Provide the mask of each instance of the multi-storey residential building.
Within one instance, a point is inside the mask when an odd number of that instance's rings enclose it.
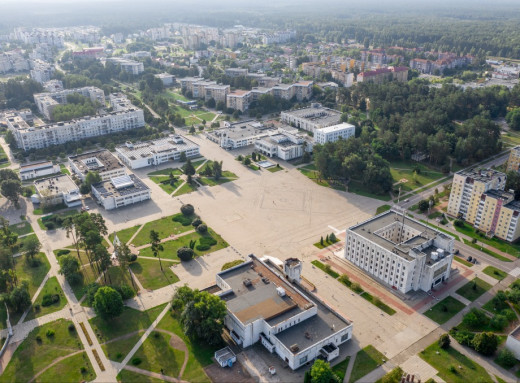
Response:
[[[41,162],[37,162],[20,166],[20,179],[23,181],[44,176],[60,173],[60,166],[54,164],[50,161],[43,161]]]
[[[97,172],[103,181],[107,180],[113,177],[119,177],[127,174],[125,166],[109,151],[105,149],[103,149],[68,157],[69,166],[74,173],[83,181],[84,181],[88,172]]]
[[[404,67],[390,67],[386,68],[382,68],[370,71],[360,73],[357,77],[357,82],[371,82],[379,84],[385,81],[389,81],[394,80],[401,82],[406,82],[408,79],[408,68]]]
[[[76,51],[72,52],[73,57],[89,58],[93,58],[96,59],[104,56],[104,48],[102,47],[92,47],[88,48],[84,48],[80,51]]]
[[[270,258],[259,259],[251,253],[247,262],[216,274],[215,294],[226,302],[227,312],[224,323],[229,330],[230,335],[237,344],[245,348],[259,342],[271,353],[275,353],[293,370],[305,365],[319,357],[329,361],[339,356],[339,346],[352,338],[352,323],[331,308],[303,286],[301,279],[302,264],[297,258],[289,258],[284,263]]]
[[[204,94],[203,98],[207,101],[211,99],[214,99],[217,103],[220,102],[226,102],[226,97],[228,93],[229,95],[230,89],[230,85],[219,85],[215,84],[213,85],[209,85],[204,87],[203,94]]]
[[[105,106],[105,96],[103,90],[90,86],[88,87],[69,89],[65,89],[48,93],[42,93],[34,94],[34,99],[39,111],[48,119],[52,119],[52,110],[58,105],[63,104],[67,104],[67,96],[74,94],[79,94],[90,99],[91,101],[96,102],[101,106]]]
[[[340,122],[341,112],[331,109],[322,107],[319,103],[313,103],[310,107],[289,111],[281,111],[281,121],[294,127],[314,133],[319,129],[339,124]]]
[[[346,234],[344,257],[356,266],[388,286],[403,293],[422,290],[427,292],[449,278],[453,258],[454,238],[393,210],[390,210],[349,228]]]
[[[225,69],[225,75],[231,77],[237,77],[246,76],[248,75],[248,71],[247,69],[237,68],[229,68]]]
[[[226,97],[226,107],[229,108],[242,111],[242,112],[248,110],[252,95],[250,91],[240,90],[236,90],[229,93]]]
[[[175,76],[172,75],[168,73],[163,73],[159,74],[156,74],[155,77],[159,79],[160,79],[165,87],[170,87],[174,85],[175,83]]]
[[[328,142],[334,142],[340,139],[347,139],[355,135],[355,126],[347,123],[342,123],[340,124],[334,125],[327,127],[316,129],[314,137],[316,143],[320,144],[324,144]]]
[[[111,57],[106,59],[106,62],[111,62],[121,67],[122,70],[133,75],[137,75],[143,72],[144,70],[144,66],[142,62],[140,62],[132,60],[119,57]]]
[[[54,145],[62,144],[66,142],[80,140],[101,135],[110,134],[142,127],[145,125],[144,114],[142,110],[132,105],[131,107],[108,113],[104,112],[94,116],[90,116],[68,121],[36,126],[30,126],[18,112],[8,112],[4,116],[8,129],[13,132],[18,147],[26,151],[32,149],[38,149]]]
[[[31,68],[30,75],[33,80],[43,84],[44,82],[50,81],[55,69],[53,65],[41,60],[34,60],[31,64]]]
[[[504,190],[506,181],[506,175],[493,169],[479,170],[471,169],[473,170],[462,170],[454,174],[454,176],[448,206],[447,213],[452,216],[462,218],[471,224],[475,223],[482,195],[489,190]]]
[[[132,174],[130,174],[111,178],[91,186],[93,196],[106,210],[110,210],[127,206],[147,200],[151,199],[151,194],[150,190],[139,178]]]
[[[165,162],[179,160],[183,152],[187,158],[197,157],[200,156],[199,146],[193,142],[182,136],[176,135],[170,135],[169,137],[135,144],[129,143],[116,147],[116,151],[118,156],[122,162],[132,169],[136,169],[148,166],[158,165]]]
[[[43,84],[44,89],[48,92],[52,92],[50,93],[62,91],[64,89],[62,81],[54,79]]]
[[[517,146],[512,149],[511,149],[509,157],[507,164],[507,171],[513,171],[517,172],[519,171],[520,163],[520,146]]]
[[[81,205],[81,196],[78,187],[69,175],[64,175],[54,176],[47,178],[38,180],[34,182],[37,198],[32,202],[40,203],[44,206],[58,205],[63,203],[68,207],[73,207]]]
[[[14,50],[12,51],[0,53],[0,73],[13,72],[26,71],[30,69],[30,64],[28,60],[23,56],[23,51],[19,50]]]

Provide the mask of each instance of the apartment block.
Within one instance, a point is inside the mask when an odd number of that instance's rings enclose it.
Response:
[[[32,70],[31,68],[30,74],[31,78],[36,81],[42,84],[50,80],[54,73],[55,69],[53,65],[47,62],[40,60],[34,60],[31,64]]]
[[[449,279],[453,260],[454,238],[393,210],[390,210],[352,227],[348,228],[346,235],[344,258],[385,285],[404,293],[412,291],[428,291]]]
[[[382,68],[370,71],[360,73],[357,77],[357,82],[370,82],[378,84],[388,81],[395,80],[399,82],[406,82],[408,79],[408,67],[389,67],[387,68]]]
[[[121,67],[122,70],[133,75],[137,75],[143,72],[144,70],[144,66],[142,62],[140,62],[120,57],[111,57],[106,59],[106,62],[111,62]]]
[[[90,86],[88,87],[58,90],[50,93],[42,93],[34,94],[34,99],[40,113],[44,115],[48,120],[52,120],[52,110],[58,105],[62,104],[67,104],[67,96],[74,94],[79,94],[90,99],[92,102],[96,102],[103,106],[105,105],[105,96],[103,90]]]
[[[342,123],[340,124],[331,126],[318,129],[316,129],[314,138],[316,143],[320,144],[324,144],[330,142],[334,142],[340,139],[347,139],[355,135],[355,126],[347,123]]]
[[[511,149],[509,157],[507,164],[507,171],[513,171],[517,172],[519,171],[520,163],[520,146],[517,146],[512,149]]]
[[[490,190],[504,190],[506,181],[506,174],[490,169],[481,170],[473,169],[471,170],[463,170],[455,173],[453,180],[447,211],[448,214],[454,217],[459,217],[471,224],[475,224],[481,198],[484,193]]]

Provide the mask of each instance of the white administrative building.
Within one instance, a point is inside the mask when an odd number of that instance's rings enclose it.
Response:
[[[347,139],[355,135],[355,126],[347,123],[342,123],[340,124],[334,125],[327,127],[316,129],[314,135],[315,143],[320,144],[324,144],[330,142],[335,142],[340,139]]]
[[[109,150],[103,149],[68,157],[69,166],[74,173],[83,181],[84,181],[88,172],[97,172],[103,181],[107,180],[111,178],[126,175],[126,168]]]
[[[329,361],[339,356],[339,346],[352,338],[352,322],[340,315],[301,285],[302,262],[295,258],[288,258],[281,268],[268,258],[264,261],[251,254],[249,261],[217,274],[216,279],[218,291],[214,292],[226,302],[227,310],[225,324],[235,342],[245,348],[259,342],[270,352],[277,354],[293,371],[319,357]]]
[[[91,186],[92,193],[95,198],[106,210],[110,210],[130,205],[147,200],[151,199],[151,194],[150,190],[139,178],[132,174],[133,175],[127,175],[115,177],[108,180],[97,183]]]
[[[179,160],[183,152],[187,158],[196,157],[200,156],[199,145],[198,145],[184,137],[179,135],[170,135],[169,137],[134,144],[129,142],[124,145],[116,147],[116,151],[118,156],[122,162],[132,169],[136,169],[148,166],[158,165],[168,161]]]
[[[449,278],[453,258],[454,238],[393,210],[390,210],[361,223],[347,229],[344,257],[356,266],[385,284],[403,293],[422,290],[427,292]]]
[[[33,199],[33,202],[40,203],[44,206],[48,206],[64,204],[68,207],[81,206],[81,197],[78,186],[76,184],[69,175],[60,175],[34,181],[34,185],[36,190],[36,195]]]
[[[22,181],[40,177],[55,174],[60,172],[60,166],[54,164],[50,161],[41,161],[43,162],[38,162],[22,165],[20,167],[20,178]]]

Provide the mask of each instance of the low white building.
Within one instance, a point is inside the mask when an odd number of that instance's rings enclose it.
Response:
[[[23,181],[53,174],[60,173],[60,165],[55,165],[50,161],[44,161],[42,162],[38,162],[24,165],[20,166],[20,179]]]
[[[133,75],[137,75],[143,72],[144,72],[144,66],[142,62],[135,61],[130,59],[126,59],[121,57],[111,57],[106,59],[106,62],[111,62],[116,65],[120,66],[120,68],[124,71]]]
[[[276,133],[265,137],[256,139],[254,143],[255,146],[255,150],[269,157],[277,157],[286,161],[303,156],[304,152],[312,150],[312,145],[303,134],[299,133],[294,134],[288,132],[283,129],[279,129]]]
[[[102,150],[94,151],[68,157],[69,166],[74,173],[83,181],[84,181],[88,172],[97,172],[103,181],[107,180],[111,178],[126,175],[126,168],[111,152],[103,148]]]
[[[327,127],[316,129],[314,134],[315,142],[318,144],[324,144],[330,142],[334,142],[341,138],[342,139],[347,139],[355,135],[355,126],[347,123],[343,123],[334,125]]]
[[[517,326],[508,336],[506,342],[505,347],[513,353],[516,358],[516,359],[520,360],[520,326]]]
[[[81,206],[81,196],[78,187],[69,175],[64,175],[55,176],[35,181],[34,184],[37,196],[35,202],[40,203],[45,206],[64,204],[68,207]]]
[[[319,103],[313,103],[310,107],[289,111],[281,111],[281,121],[291,126],[311,132],[315,134],[316,130],[319,129],[340,124],[341,112],[331,109],[322,107]]]
[[[346,234],[344,257],[353,264],[362,270],[388,286],[403,293],[421,290],[427,292],[449,278],[453,259],[454,238],[395,211],[390,210],[349,228]]]
[[[115,209],[141,202],[151,198],[151,194],[150,190],[139,178],[132,174],[133,175],[127,175],[114,177],[91,186],[92,193],[95,199],[107,210]]]
[[[175,76],[168,73],[162,73],[160,74],[156,74],[155,77],[161,80],[164,86],[166,87],[170,87],[174,85],[175,83]]]
[[[319,357],[329,361],[339,356],[339,346],[351,339],[353,324],[332,309],[300,284],[301,280],[302,263],[296,258],[288,258],[281,269],[267,257],[262,260],[251,254],[249,261],[217,274],[216,280],[219,291],[214,292],[226,302],[227,314],[224,322],[235,342],[245,348],[259,342],[270,352],[278,355],[293,370],[310,363]]]
[[[157,165],[169,161],[179,160],[183,152],[187,158],[191,158],[200,156],[199,144],[198,145],[184,137],[179,135],[170,135],[169,137],[140,143],[129,143],[116,147],[116,153],[122,162],[132,169],[136,169],[144,167]]]
[[[265,126],[260,122],[253,120],[248,120],[230,124],[224,128],[215,130],[206,134],[206,137],[210,140],[220,145],[220,147],[231,150],[252,145],[254,144],[256,140],[261,138],[266,137],[270,134],[276,133],[276,129],[270,128]]]

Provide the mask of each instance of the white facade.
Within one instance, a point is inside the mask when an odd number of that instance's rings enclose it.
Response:
[[[300,274],[287,276],[296,283],[287,282],[284,276],[267,260],[261,260],[250,254],[251,260],[235,267],[217,274],[217,286],[222,290],[217,293],[226,303],[227,309],[225,324],[235,342],[245,348],[259,342],[271,353],[275,353],[294,370],[321,356],[330,361],[339,355],[338,347],[352,337],[352,323],[339,315],[310,292],[303,289],[298,283],[300,279]],[[249,290],[251,296],[242,301],[242,297],[249,292],[243,292],[242,284],[253,287]],[[301,263],[296,258],[290,258],[286,262]]]
[[[407,217],[403,219],[402,215],[391,210],[370,219],[347,230],[344,258],[385,284],[404,293],[421,290],[428,291],[449,278],[453,258],[454,238]]]
[[[301,135],[297,134],[293,134],[286,132],[282,129],[279,129],[277,133],[263,138],[256,139],[254,143],[256,150],[269,157],[277,157],[286,161],[303,156],[305,150],[304,147],[305,138]]]
[[[143,72],[144,70],[144,66],[142,62],[138,62],[133,60],[121,58],[122,57],[113,57],[105,59],[107,62],[111,62],[115,64],[120,66],[122,70],[133,75],[137,75]]]
[[[259,139],[267,136],[270,134],[276,133],[276,130],[265,127],[259,122],[253,120],[249,120],[231,124],[221,129],[206,133],[206,137],[210,140],[218,144],[223,148],[228,149],[235,149],[252,145]]]
[[[355,126],[347,123],[343,123],[331,126],[315,130],[315,142],[319,144],[324,144],[328,142],[335,142],[339,139],[347,139],[355,135]]]
[[[67,96],[74,94],[79,94],[90,99],[92,102],[96,102],[103,106],[105,105],[105,98],[103,90],[90,86],[88,87],[70,89],[65,89],[48,93],[42,93],[34,94],[34,99],[39,111],[48,119],[51,120],[53,109],[58,105],[63,104],[67,104]]]
[[[69,166],[74,173],[83,181],[84,181],[88,172],[97,172],[100,176],[102,181],[105,181],[115,177],[127,175],[125,166],[114,156],[108,150],[104,149],[102,150],[90,152],[68,157]]]
[[[506,342],[505,347],[513,353],[516,358],[516,359],[520,360],[520,326],[516,328],[508,335]]]
[[[112,178],[108,180],[95,184],[91,186],[93,196],[106,210],[110,210],[127,206],[151,199],[151,194],[150,190],[139,178],[132,174]]]
[[[136,169],[144,167],[158,165],[169,161],[180,160],[181,153],[185,153],[187,158],[197,157],[200,156],[199,146],[193,142],[182,136],[176,135],[170,135],[169,137],[135,144],[129,143],[116,147],[116,153],[123,163],[132,169]]]
[[[165,87],[170,87],[174,85],[175,81],[175,76],[172,75],[167,73],[164,73],[160,74],[156,74],[155,77],[159,79],[160,79]],[[145,52],[148,53],[150,52]]]
[[[51,78],[54,73],[54,66],[48,63],[41,60],[34,60],[31,64],[32,68],[30,72],[30,75],[33,80],[38,82],[42,84],[51,80]]]
[[[74,182],[68,175],[59,175],[35,181],[34,184],[38,198],[37,197],[38,202],[45,206],[56,205],[63,203],[68,207],[73,207],[81,205],[81,197],[78,186]]]
[[[317,129],[336,125],[340,123],[341,112],[323,107],[319,104],[311,104],[311,107],[290,111],[281,111],[281,121],[291,126],[311,132],[315,134]]]
[[[36,178],[53,174],[60,173],[60,165],[55,165],[49,161],[44,162],[36,163],[20,166],[20,178],[22,181]]]

